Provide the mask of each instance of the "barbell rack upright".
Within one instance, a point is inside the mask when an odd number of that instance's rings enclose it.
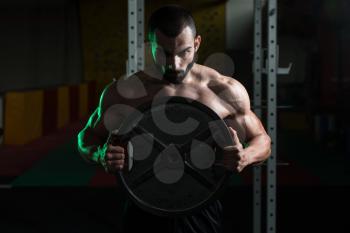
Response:
[[[127,72],[127,77],[135,73],[140,70],[143,70],[144,66],[144,0],[128,0],[128,49]]]
[[[257,117],[261,119],[262,113],[261,108],[255,108],[255,106],[261,106],[261,98],[262,86],[261,82],[263,54],[262,53],[262,5],[261,0],[254,0],[254,50],[253,57],[254,55],[253,66],[253,72],[254,78],[253,83],[253,93],[254,111]],[[253,233],[261,233],[261,191],[262,193],[261,186],[261,166],[254,166],[253,171]]]
[[[267,128],[268,134],[271,139],[271,155],[267,162],[267,216],[266,233],[276,233],[276,169],[277,151],[276,153],[277,143],[276,141],[277,137],[276,119],[277,117],[277,76],[279,67],[278,66],[277,41],[277,0],[268,0],[268,10],[267,15],[268,19],[267,28],[268,35],[267,42],[267,57],[267,105]]]

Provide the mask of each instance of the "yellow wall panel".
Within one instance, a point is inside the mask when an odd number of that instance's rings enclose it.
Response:
[[[80,7],[81,33],[83,53],[84,69],[84,73],[85,81],[96,80],[98,84],[97,87],[104,87],[106,84],[111,82],[113,78],[118,78],[126,72],[127,46],[127,1],[106,0],[92,1],[80,0]],[[102,90],[101,88],[98,92]]]
[[[24,144],[38,138],[42,135],[42,126],[43,104],[43,91],[32,91],[30,92],[10,92],[6,94],[5,99],[5,122],[4,143],[10,145],[15,145]]]
[[[192,13],[195,20],[197,29],[197,33],[201,35],[202,39],[201,46],[199,50],[199,63],[203,64],[206,59],[211,55],[215,53],[221,52],[225,52],[225,35],[226,31],[225,20],[225,2],[221,2],[214,4],[203,4],[201,7],[199,4],[197,8],[192,9]]]
[[[57,124],[58,128],[60,128],[67,124],[69,121],[69,87],[65,86],[63,87],[59,87],[58,90],[58,108],[57,115],[58,113],[57,122],[58,120]]]

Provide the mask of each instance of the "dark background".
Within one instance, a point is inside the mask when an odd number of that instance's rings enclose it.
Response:
[[[0,95],[3,102],[0,125],[3,135],[0,150],[0,232],[118,232],[124,198],[113,176],[106,175],[101,169],[85,163],[77,153],[75,136],[85,123],[90,113],[96,106],[99,95],[105,85],[124,74],[127,55],[127,1],[98,0],[55,0],[51,1],[35,0],[1,0],[0,5]],[[277,232],[348,232],[350,228],[346,214],[349,207],[350,168],[350,131],[349,122],[350,72],[350,0],[278,0],[278,36],[280,67],[287,67],[289,63],[293,63],[290,74],[278,77],[278,106],[285,106],[278,109],[277,155],[278,159],[277,178]],[[189,8],[192,12],[203,40],[199,54],[199,63],[208,64],[208,57],[216,53],[224,53],[234,61],[234,72],[232,76],[244,84],[252,97],[253,4],[251,0],[221,1],[217,0],[175,1],[145,0],[145,14],[146,20],[154,9],[166,3],[177,3]],[[221,198],[225,209],[225,232],[252,232],[252,201],[251,168],[247,168],[239,177],[234,177],[230,186]],[[144,220],[135,218],[135,224],[141,224]],[[146,54],[146,63],[150,61]],[[263,24],[266,28],[266,19]]]

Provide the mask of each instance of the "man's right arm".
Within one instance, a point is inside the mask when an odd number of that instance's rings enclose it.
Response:
[[[125,156],[125,152],[123,147],[118,145],[113,145],[107,142],[109,136],[109,132],[106,128],[103,119],[104,114],[109,107],[117,102],[118,97],[113,91],[113,82],[111,86],[110,84],[104,91],[101,96],[99,107],[93,113],[87,123],[85,127],[78,135],[78,149],[81,155],[86,161],[101,165],[102,165],[106,172],[113,173],[122,170],[124,166]]]
[[[108,133],[106,129],[105,130],[103,124],[101,121],[100,107],[98,107],[90,117],[84,129],[79,132],[78,137],[78,149],[81,155],[86,161],[94,163],[100,163],[101,156],[103,155],[104,146],[108,136]]]
[[[103,122],[103,113],[108,101],[108,91],[109,87],[106,87],[101,96],[99,105],[90,117],[85,127],[79,132],[78,137],[78,149],[82,157],[88,162],[101,164],[101,158],[102,160],[106,149],[106,142],[108,138],[109,133],[105,126]]]

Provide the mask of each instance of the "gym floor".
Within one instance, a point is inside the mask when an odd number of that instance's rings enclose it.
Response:
[[[8,148],[2,148],[0,152],[2,158],[1,167],[1,182],[0,196],[1,210],[0,227],[2,232],[119,232],[124,196],[114,177],[104,173],[101,169],[85,163],[77,154],[74,136],[82,126],[82,122],[78,122],[52,135],[47,136],[20,149]],[[277,205],[277,232],[287,233],[292,232],[345,232],[349,229],[346,212],[350,206],[348,198],[350,194],[349,175],[340,156],[327,156],[327,151],[322,151],[308,140],[304,133],[303,138],[295,132],[291,133],[281,132],[279,136],[281,140],[280,146],[281,160],[278,170]],[[240,175],[231,177],[230,185],[221,197],[224,208],[224,232],[252,232],[252,196],[251,173],[253,169],[249,168]],[[304,149],[300,156],[294,156],[296,152],[286,142],[294,142],[290,138],[299,138]],[[28,156],[31,160],[21,161],[21,154],[30,149],[37,154]],[[136,219],[137,223],[145,230],[146,223],[142,225],[142,219]],[[312,166],[312,162],[316,157],[320,161],[317,166]],[[17,169],[20,174],[4,174]],[[47,145],[47,149],[40,147],[35,151],[36,145]],[[265,207],[265,198],[263,194],[263,211]],[[11,160],[6,160],[6,156],[11,154]]]
[[[41,188],[24,188],[4,189],[0,190],[2,215],[0,220],[1,232],[86,232],[99,232],[104,233],[119,232],[120,226],[121,207],[120,192],[113,188],[86,188],[81,187]],[[279,187],[278,191],[277,216],[277,232],[285,233],[294,232],[335,232],[342,233],[348,232],[349,226],[346,212],[348,208],[346,201],[350,194],[349,188],[339,187]],[[239,233],[252,232],[252,196],[250,187],[231,187],[221,199],[224,206],[224,232],[235,232]],[[142,219],[134,219],[144,232],[149,224],[145,223]]]

